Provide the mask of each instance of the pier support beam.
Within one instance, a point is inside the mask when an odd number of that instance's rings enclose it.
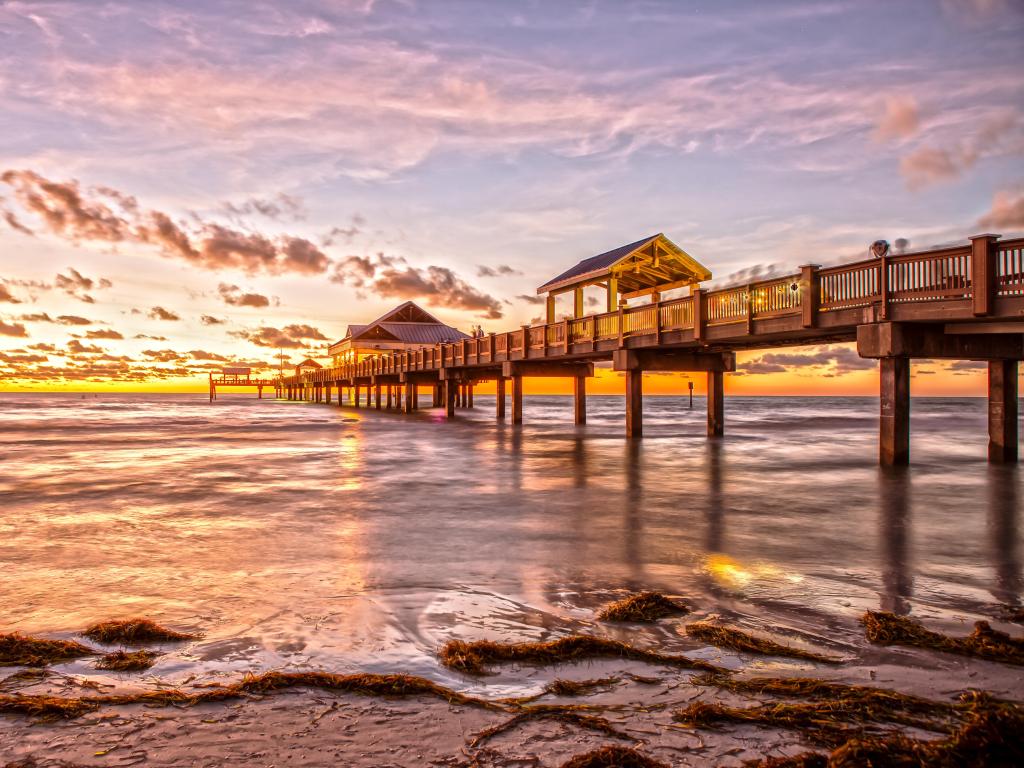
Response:
[[[419,393],[419,389],[417,384],[415,381],[412,382],[411,397],[412,402],[411,409],[415,411],[419,409],[418,399]]]
[[[506,392],[505,379],[499,376],[496,380],[496,419],[500,421],[504,421],[506,417]]]
[[[1018,362],[1014,360],[989,361],[988,382],[988,422],[989,434],[988,457],[991,463],[1015,463],[1018,459]]]
[[[387,384],[386,387],[386,408],[390,411],[393,407],[393,388],[391,384]]]
[[[325,383],[325,403],[330,405],[332,394],[332,386],[330,382]]]
[[[644,370],[679,372],[706,372],[708,379],[708,436],[721,436],[724,432],[724,372],[735,371],[735,354],[731,352],[703,352],[640,350],[620,349],[613,352],[613,369],[626,373],[626,432],[628,437],[639,437],[642,433],[642,374]]]
[[[471,382],[467,384],[467,407],[471,409],[474,408],[474,384]]]
[[[507,361],[502,364],[499,379],[512,379],[512,385],[513,410],[512,424],[522,424],[522,401],[523,389],[522,380],[524,376],[567,378],[580,378],[594,376],[594,364],[590,362],[578,362]]]
[[[357,382],[354,386],[354,398],[353,403],[356,408],[360,407],[361,391],[360,386]]]
[[[415,385],[410,381],[405,382],[404,405],[403,412],[407,414],[411,413],[413,409],[413,396]]]
[[[909,438],[910,394],[909,387],[910,359],[906,357],[882,357],[880,361],[880,435],[879,458],[881,465],[903,465],[909,463]]]
[[[444,394],[446,417],[452,419],[455,415],[455,409],[458,384],[458,380],[448,379],[444,379]]]
[[[625,399],[626,415],[626,436],[632,438],[642,436],[642,387],[643,373],[641,369],[633,369],[625,371],[626,391]]]
[[[716,437],[724,435],[724,374],[719,371],[708,371],[707,376],[707,436]]]
[[[521,425],[523,420],[523,378],[520,374],[511,376],[512,388],[512,423],[515,425]]]
[[[381,384],[376,384],[374,390],[374,406],[376,410],[381,410]]]
[[[577,375],[574,379],[574,423],[578,425],[586,424],[586,377]]]

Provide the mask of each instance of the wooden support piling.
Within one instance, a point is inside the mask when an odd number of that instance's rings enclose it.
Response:
[[[577,375],[574,379],[574,423],[578,425],[582,425],[586,423],[586,377]]]
[[[472,382],[467,385],[467,407],[471,409],[474,408],[474,386]]]
[[[455,408],[457,393],[458,382],[447,378],[444,382],[444,393],[446,416],[448,418],[453,418],[455,415]]]
[[[988,362],[988,423],[989,433],[988,456],[990,463],[1015,463],[1018,459],[1018,362],[1014,360],[999,360]]]
[[[708,371],[707,376],[707,433],[710,438],[724,435],[724,373],[720,371]]]
[[[880,358],[880,435],[879,458],[881,465],[903,465],[909,463],[909,431],[910,397],[909,384],[910,358],[893,356]]]
[[[374,406],[376,410],[381,410],[381,384],[376,384],[374,388]]]
[[[625,372],[626,388],[625,404],[626,408],[626,436],[631,438],[642,436],[642,389],[643,373],[641,369],[632,369]]]
[[[512,423],[515,425],[521,425],[523,421],[523,379],[521,375],[511,375],[512,387]]]
[[[503,421],[506,417],[506,379],[503,377],[498,377],[496,381],[496,420]]]

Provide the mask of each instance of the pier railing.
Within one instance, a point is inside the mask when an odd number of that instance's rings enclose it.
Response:
[[[875,320],[886,320],[893,305],[960,300],[965,302],[965,318],[991,314],[997,298],[1024,296],[1024,238],[1003,241],[986,237],[974,239],[969,245],[870,259],[823,269],[813,265],[803,267],[799,273],[706,292],[698,290],[690,296],[509,331],[408,352],[401,352],[319,370],[283,380],[285,384],[318,383],[367,377],[574,354],[584,345],[639,336],[660,336],[664,333],[693,330],[695,339],[701,339],[707,328],[743,323],[738,335],[751,334],[758,320],[800,315],[803,327],[815,327],[821,314],[856,308],[875,307]]]

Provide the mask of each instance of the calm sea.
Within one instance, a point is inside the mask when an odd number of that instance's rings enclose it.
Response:
[[[477,397],[477,407],[448,423],[436,409],[415,416],[224,395],[212,406],[204,395],[0,395],[0,629],[70,636],[94,620],[140,614],[207,634],[202,641],[162,657],[152,673],[164,677],[275,667],[404,670],[453,681],[434,659],[435,648],[449,638],[537,639],[574,631],[619,632],[593,623],[592,608],[623,590],[656,589],[685,597],[703,615],[716,615],[744,627],[776,630],[841,647],[864,646],[855,618],[868,607],[908,612],[948,631],[964,631],[964,621],[996,616],[1004,604],[1019,605],[1022,590],[1021,477],[1017,470],[986,465],[985,401],[974,399],[915,399],[912,422],[912,468],[902,473],[877,467],[877,400],[866,398],[728,398],[724,440],[705,439],[703,399],[647,398],[643,440],[624,440],[622,398],[590,397],[588,426],[574,428],[569,397],[528,397],[523,428],[494,424],[493,398]],[[659,625],[628,637],[693,651],[679,627]],[[98,674],[84,661],[74,671]]]

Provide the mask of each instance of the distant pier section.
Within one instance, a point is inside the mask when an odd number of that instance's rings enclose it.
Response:
[[[276,394],[280,394],[280,378],[253,378],[249,367],[223,367],[219,374],[209,373],[209,394],[211,403],[217,399],[217,388],[257,388],[258,399],[262,399],[263,388],[274,389]]]
[[[644,371],[701,372],[707,376],[707,435],[716,438],[725,433],[724,375],[735,370],[736,351],[824,343],[856,342],[860,356],[880,360],[880,464],[908,464],[910,452],[910,363],[914,358],[985,361],[988,365],[989,461],[1018,461],[1018,362],[1024,358],[1024,238],[1005,240],[994,234],[972,236],[968,244],[893,255],[884,243],[875,243],[872,258],[827,268],[808,263],[798,273],[712,291],[700,287],[712,273],[661,233],[581,261],[537,290],[546,296],[547,316],[544,324],[447,341],[428,339],[399,323],[437,321],[409,303],[371,326],[351,326],[345,358],[336,357],[334,365],[275,380],[278,396],[330,404],[332,393],[358,407],[418,409],[420,388],[429,388],[433,404],[454,417],[457,407],[472,407],[473,385],[485,381],[497,382],[496,419],[508,419],[506,388],[511,388],[511,423],[523,422],[523,378],[536,376],[570,378],[574,383],[576,424],[586,422],[586,383],[597,361],[608,361],[626,376],[626,436],[642,436]],[[586,315],[583,289],[596,287],[605,292],[605,312]],[[555,297],[572,294],[573,316],[556,320]],[[688,294],[665,300],[663,292],[685,290]],[[364,329],[372,339],[355,339]],[[642,298],[645,302],[631,307],[629,301]]]

